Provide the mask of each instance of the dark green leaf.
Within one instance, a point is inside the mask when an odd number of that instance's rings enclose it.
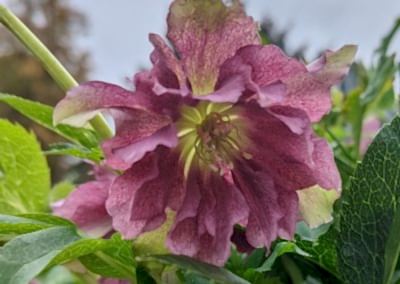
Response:
[[[136,271],[137,275],[136,276],[137,283],[155,284],[156,284],[156,281],[152,278],[144,267],[140,266],[139,266]]]
[[[27,117],[39,124],[49,129],[71,141],[75,142],[83,146],[90,148],[96,148],[99,144],[99,139],[96,133],[88,129],[72,127],[67,125],[61,125],[53,126],[53,108],[47,105],[25,99],[15,96],[7,94],[0,94],[0,101],[5,103]]]
[[[319,233],[316,232],[310,233],[308,237],[304,234],[301,236],[296,234],[296,243],[298,247],[310,255],[306,258],[312,261],[332,274],[337,276],[337,261],[336,246],[337,232],[332,225],[327,232],[317,237]],[[323,231],[326,228],[318,228]]]
[[[399,222],[400,174],[400,118],[396,117],[391,124],[382,129],[369,148],[362,163],[357,167],[354,177],[350,182],[350,186],[343,193],[340,215],[340,232],[338,236],[338,246],[339,268],[342,278],[347,283],[389,283],[398,257],[400,243],[398,239],[400,228]]]

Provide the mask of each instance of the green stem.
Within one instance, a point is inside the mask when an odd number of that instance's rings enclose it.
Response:
[[[22,42],[28,50],[30,50],[34,56],[38,59],[49,74],[63,91],[67,91],[73,87],[77,86],[78,84],[75,80],[52,53],[48,49],[13,13],[4,6],[0,5],[0,22]],[[97,131],[101,138],[105,139],[112,137],[112,131],[102,116],[98,115],[90,121],[93,128]]]
[[[302,284],[304,281],[302,273],[298,266],[295,263],[290,257],[286,255],[282,255],[281,259],[282,263],[290,278],[293,284]]]

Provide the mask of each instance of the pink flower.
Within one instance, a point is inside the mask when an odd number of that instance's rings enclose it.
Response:
[[[108,191],[116,175],[112,174],[103,167],[95,166],[93,172],[96,180],[85,183],[79,186],[65,199],[58,202],[52,206],[54,214],[71,220],[81,229],[85,231],[89,235],[95,237],[103,236],[112,231],[112,220],[105,207],[105,204],[108,197]]]
[[[166,208],[176,211],[174,223],[169,232],[167,244],[171,252],[191,256],[216,265],[223,265],[229,255],[231,235],[235,224],[245,225],[247,242],[254,247],[268,246],[278,237],[289,239],[293,237],[298,214],[299,199],[295,191],[315,185],[328,189],[340,189],[340,178],[328,143],[314,134],[311,125],[330,110],[330,87],[339,82],[347,72],[355,52],[355,46],[346,46],[336,52],[326,52],[322,58],[307,66],[296,60],[285,56],[279,48],[273,45],[261,46],[256,23],[244,13],[242,5],[237,1],[227,7],[221,0],[215,1],[175,0],[171,6],[168,18],[168,38],[173,49],[158,35],[149,35],[155,48],[151,56],[153,68],[135,75],[135,92],[102,82],[89,82],[71,90],[55,109],[55,121],[81,126],[100,111],[106,111],[114,117],[116,128],[116,135],[102,144],[108,166],[125,172],[112,182],[106,202],[106,207],[114,228],[128,238],[134,238],[140,234],[160,227],[166,219]]]

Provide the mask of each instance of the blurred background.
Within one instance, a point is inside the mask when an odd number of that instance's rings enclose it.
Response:
[[[44,42],[55,54],[79,82],[95,79],[126,85],[129,78],[137,71],[150,66],[149,55],[152,49],[147,39],[150,32],[164,35],[166,31],[166,17],[170,1],[162,0],[140,1],[115,0],[111,2],[106,0],[32,0],[26,1],[0,0],[17,14]],[[278,44],[289,54],[302,59],[307,62],[315,58],[324,50],[328,48],[334,50],[345,44],[351,43],[359,46],[357,60],[369,65],[373,63],[375,50],[384,35],[390,30],[400,13],[400,0],[326,0],[322,1],[308,0],[283,0],[279,1],[245,0],[246,11],[260,23],[265,38],[268,42]],[[0,27],[0,91],[13,94],[42,102],[53,106],[63,95],[34,58],[29,55],[26,51],[4,28]],[[21,122],[25,126],[34,130],[45,147],[59,140],[55,135],[25,119],[5,105],[0,105],[0,116]],[[65,174],[66,164],[56,157],[50,157],[49,161],[53,169],[53,179],[58,180]],[[392,42],[389,53],[400,50],[400,36]]]

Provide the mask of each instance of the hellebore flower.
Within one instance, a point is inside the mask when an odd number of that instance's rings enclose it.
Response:
[[[236,0],[229,7],[220,0],[177,0],[172,3],[168,17],[168,38],[172,48],[158,35],[151,34],[150,39],[155,49],[151,55],[152,69],[137,74],[134,79],[135,92],[104,82],[89,82],[69,91],[66,97],[56,107],[54,121],[81,126],[100,111],[107,112],[115,119],[116,135],[102,144],[108,166],[124,172],[112,182],[105,206],[113,221],[113,228],[127,238],[134,238],[140,234],[160,227],[166,219],[167,207],[176,212],[175,220],[168,234],[167,245],[172,252],[191,256],[216,265],[223,265],[229,255],[231,234],[236,223],[246,227],[246,239],[252,247],[268,246],[278,237],[289,239],[293,237],[299,210],[298,190],[317,185],[325,189],[339,190],[341,181],[328,143],[314,134],[311,125],[330,110],[330,87],[339,82],[347,72],[356,50],[355,46],[346,46],[336,52],[327,52],[318,60],[307,66],[296,60],[288,57],[274,45],[261,46],[256,23],[244,13],[242,5]]]
[[[65,199],[53,205],[53,210],[54,214],[71,220],[77,224],[79,228],[85,231],[89,235],[95,237],[103,236],[112,231],[112,221],[111,216],[106,212],[105,204],[108,197],[108,191],[116,175],[113,174],[104,167],[95,166],[93,172],[95,180],[83,184],[79,186]]]

